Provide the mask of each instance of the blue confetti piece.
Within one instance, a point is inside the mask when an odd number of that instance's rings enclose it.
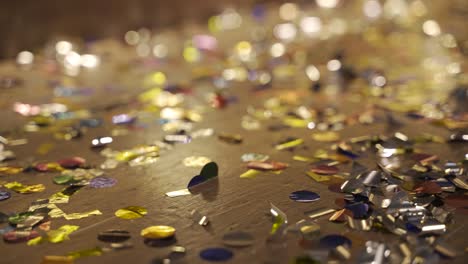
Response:
[[[301,190],[291,193],[289,196],[290,199],[299,202],[311,202],[316,201],[320,199],[320,195],[314,192],[309,191],[305,190]]]
[[[232,258],[233,257],[233,253],[229,250],[224,248],[207,248],[200,252],[200,257],[205,260],[217,262],[226,261]]]
[[[218,165],[214,162],[210,162],[203,166],[199,175],[193,177],[188,184],[187,188],[189,189],[193,188],[198,185],[204,183],[209,180],[212,179],[216,178],[218,175]]]

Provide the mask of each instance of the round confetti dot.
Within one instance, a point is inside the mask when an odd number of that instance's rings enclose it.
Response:
[[[210,261],[217,261],[215,262],[222,261],[226,261],[232,258],[233,257],[233,253],[229,250],[224,248],[207,248],[200,252],[200,257],[205,260]]]
[[[0,201],[6,200],[10,198],[11,197],[11,193],[6,191],[0,191]]]
[[[170,226],[159,225],[157,226],[151,226],[141,230],[141,236],[145,238],[152,239],[162,239],[169,238],[173,236],[174,236],[176,230],[175,228]]]
[[[117,210],[115,213],[116,216],[123,219],[127,219],[127,220],[140,218],[147,214],[147,209],[143,207],[137,206],[130,206]]]
[[[84,165],[86,161],[84,158],[78,157],[70,157],[72,158],[68,158],[60,160],[57,163],[61,166],[65,168],[76,168]]]
[[[320,195],[314,192],[309,191],[305,190],[301,190],[291,193],[289,196],[290,199],[299,202],[311,202],[316,201],[320,199]]]
[[[337,235],[333,234],[332,235],[328,235],[321,238],[319,242],[320,246],[327,249],[333,249],[339,246],[344,246],[351,247],[352,243],[347,237],[341,235]]]
[[[117,180],[112,178],[101,176],[99,176],[94,178],[90,181],[89,185],[94,188],[106,188],[114,186],[117,182]]]
[[[253,236],[249,233],[240,231],[234,231],[225,234],[222,239],[223,243],[228,246],[237,247],[242,247],[249,246],[253,244],[254,240]]]

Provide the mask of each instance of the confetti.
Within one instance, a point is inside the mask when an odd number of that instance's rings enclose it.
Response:
[[[145,238],[152,239],[163,239],[167,238],[172,237],[175,235],[175,228],[168,226],[158,225],[160,226],[151,226],[141,230],[140,235]]]
[[[89,183],[90,186],[94,188],[108,188],[114,186],[117,182],[117,180],[112,178],[102,176],[98,176],[98,177],[93,178]]]
[[[304,143],[304,140],[302,139],[294,139],[283,143],[281,143],[275,146],[276,151],[277,150],[280,150],[291,149],[300,145]]]
[[[218,165],[214,162],[210,162],[203,166],[202,170],[201,170],[200,174],[192,178],[189,183],[187,188],[190,190],[201,184],[205,183],[209,180],[216,179],[218,175]]]
[[[3,201],[9,199],[11,197],[11,193],[10,193],[6,191],[0,191],[0,201]]]
[[[199,254],[202,259],[203,259],[207,261],[213,261],[217,262],[222,261],[226,261],[232,258],[234,254],[229,250],[224,248],[208,248],[203,250]]]
[[[317,193],[305,190],[299,190],[301,191],[296,191],[290,194],[289,197],[292,200],[299,202],[311,202],[316,201],[320,199],[320,197]]]
[[[209,223],[208,217],[202,214],[196,210],[192,210],[191,213],[190,213],[193,220],[193,221],[202,226],[207,226]]]
[[[78,157],[70,157],[72,158],[63,159],[56,162],[61,166],[61,167],[66,168],[74,169],[80,167],[84,165],[86,161],[84,158]]]
[[[247,163],[247,167],[250,169],[259,170],[269,171],[267,170],[275,171],[287,169],[286,168],[290,165],[286,163],[272,161],[268,162],[250,161],[252,162]]]
[[[11,182],[3,185],[5,187],[14,191],[18,193],[25,194],[40,192],[44,191],[45,190],[45,186],[43,184],[29,185],[24,185],[18,182]]]
[[[114,215],[120,218],[129,220],[134,219],[140,218],[146,215],[147,213],[147,209],[143,207],[137,206],[130,206],[117,210]]]
[[[63,217],[67,220],[72,220],[86,218],[91,216],[102,215],[102,212],[98,210],[93,210],[91,211],[90,211],[82,213],[78,213],[64,214]]]
[[[240,175],[240,178],[253,178],[262,172],[258,170],[251,169],[249,170],[248,170]]]
[[[169,197],[175,197],[189,195],[192,193],[188,190],[190,189],[183,189],[181,190],[173,191],[169,192],[168,191],[165,195]]]
[[[286,214],[283,212],[281,210],[271,203],[270,204],[270,214],[273,216],[274,220],[270,233],[270,235],[274,235],[277,233],[281,235],[284,233],[286,225],[288,222]]]
[[[338,168],[334,166],[322,165],[318,165],[311,168],[310,169],[311,172],[322,175],[333,175],[338,173],[339,171],[339,169]]]
[[[18,167],[6,166],[4,167],[0,167],[0,175],[3,174],[12,175],[17,174],[23,171],[23,168]]]
[[[72,258],[73,260],[84,257],[93,256],[101,256],[103,252],[101,247],[96,247],[94,248],[70,252],[67,255],[67,256]]]
[[[321,142],[334,142],[339,140],[340,139],[340,135],[338,133],[331,131],[327,131],[329,132],[320,132],[312,134],[311,136],[313,140]]]
[[[55,176],[53,179],[54,183],[61,185],[67,184],[75,182],[73,175],[58,175],[60,176]]]
[[[69,240],[69,235],[79,229],[79,226],[71,225],[64,225],[55,230],[51,230],[47,232],[47,238],[49,242],[54,243],[60,243],[66,240]]]

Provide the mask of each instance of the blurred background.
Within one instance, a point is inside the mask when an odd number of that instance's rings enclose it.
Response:
[[[3,0],[0,4],[0,33],[2,40],[0,44],[0,59],[13,58],[20,50],[33,50],[45,44],[47,40],[56,37],[80,37],[87,41],[109,37],[117,37],[121,38],[127,30],[143,27],[155,29],[191,23],[205,23],[208,17],[221,11],[228,7],[237,8],[251,8],[256,4],[280,4],[287,1],[259,0],[222,0],[203,0],[199,1],[181,0],[98,0],[70,0],[66,1],[52,0],[17,0],[13,1]],[[382,6],[389,2],[408,4],[417,1],[423,2],[430,7],[431,16],[439,22],[444,31],[452,34],[461,42],[459,46],[466,49],[468,36],[468,26],[453,22],[467,19],[468,15],[468,1],[464,0],[381,0]],[[346,7],[366,0],[346,0],[340,3]],[[311,0],[293,1],[304,4],[314,4]]]
[[[91,40],[108,37],[121,37],[127,30],[142,27],[154,29],[170,26],[176,26],[185,23],[206,22],[206,18],[221,11],[227,7],[238,7],[247,6],[257,3],[275,2],[266,0],[243,0],[229,1],[207,0],[196,1],[184,0],[97,0],[69,0],[65,1],[53,0],[21,0],[15,1],[5,0],[0,2],[0,33],[2,40],[0,44],[0,58],[14,57],[18,51],[26,49],[33,49],[42,45],[50,38],[56,36],[81,37],[87,40]]]

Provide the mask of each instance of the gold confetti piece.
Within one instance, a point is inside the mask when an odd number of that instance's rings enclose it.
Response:
[[[120,218],[129,220],[134,219],[140,218],[147,214],[147,209],[143,207],[137,206],[130,206],[117,210],[115,213],[116,216]]]
[[[68,203],[70,196],[71,196],[77,192],[81,187],[71,186],[70,186],[57,193],[56,193],[49,197],[49,203],[55,204],[56,203]],[[89,179],[93,178],[98,175],[91,176],[93,175],[81,175],[79,180],[84,179]],[[74,178],[78,180],[78,177]]]
[[[276,145],[275,148],[277,150],[281,150],[293,148],[304,143],[304,140],[299,138],[300,139],[297,139],[280,144]]]
[[[68,235],[79,229],[79,226],[71,225],[64,225],[59,228],[55,230],[51,230],[47,232],[48,240],[49,242],[54,243],[59,243],[69,239]]]
[[[48,153],[53,149],[54,145],[51,143],[44,143],[40,145],[36,151],[38,154],[43,155],[47,154]]]
[[[296,118],[285,118],[284,120],[283,118],[283,123],[288,126],[296,128],[306,128],[308,125],[310,121]]]
[[[307,171],[306,174],[313,179],[318,182],[322,182],[331,180],[330,179],[330,176],[323,176],[318,174],[311,171]]]
[[[23,168],[19,167],[15,167],[7,166],[5,167],[0,167],[0,175],[3,174],[8,174],[10,175],[17,174],[23,171]]]
[[[160,226],[151,226],[141,230],[141,236],[145,238],[154,239],[161,239],[168,238],[174,236],[176,229],[170,226],[158,225]]]
[[[316,159],[304,156],[298,155],[294,155],[293,158],[293,160],[305,162],[310,162],[316,160]]]
[[[95,215],[102,215],[102,212],[98,210],[95,210],[91,211],[83,213],[79,213],[65,214],[63,217],[67,220],[72,220],[84,218],[89,217]]]
[[[33,246],[38,245],[43,242],[43,237],[40,236],[29,240],[27,243],[28,246]]]
[[[93,248],[78,251],[68,252],[70,253],[66,254],[74,260],[82,257],[93,256],[101,256],[103,251],[102,248],[98,247]]]
[[[175,191],[167,192],[165,195],[169,197],[175,197],[189,195],[191,194],[189,190],[187,189],[183,189]]]
[[[56,193],[49,197],[49,202],[54,204],[57,203],[68,203],[69,201],[69,197],[71,197],[67,195],[62,193],[63,192],[58,192],[60,193]]]
[[[73,264],[74,262],[73,258],[69,256],[44,256],[42,261],[41,264]]]
[[[128,161],[133,159],[137,157],[138,155],[136,153],[129,151],[123,151],[119,153],[115,156],[116,161],[117,160],[120,161]]]
[[[32,193],[41,192],[45,190],[45,186],[43,184],[29,185],[24,185],[20,183],[15,181],[16,182],[11,182],[4,184],[4,188],[5,187],[18,193],[25,194]]]
[[[209,158],[201,156],[189,156],[191,157],[187,157],[183,160],[183,164],[188,167],[202,167],[211,161]]]
[[[66,214],[63,211],[54,204],[51,204],[51,206],[47,208],[51,208],[51,209],[48,214],[51,218],[59,218],[64,216]]]
[[[318,132],[311,135],[312,139],[316,141],[323,142],[331,142],[338,141],[340,138],[339,134],[335,132],[331,131],[326,131],[328,132]]]
[[[240,175],[240,178],[253,178],[259,174],[261,173],[261,171],[252,169],[250,169]]]

